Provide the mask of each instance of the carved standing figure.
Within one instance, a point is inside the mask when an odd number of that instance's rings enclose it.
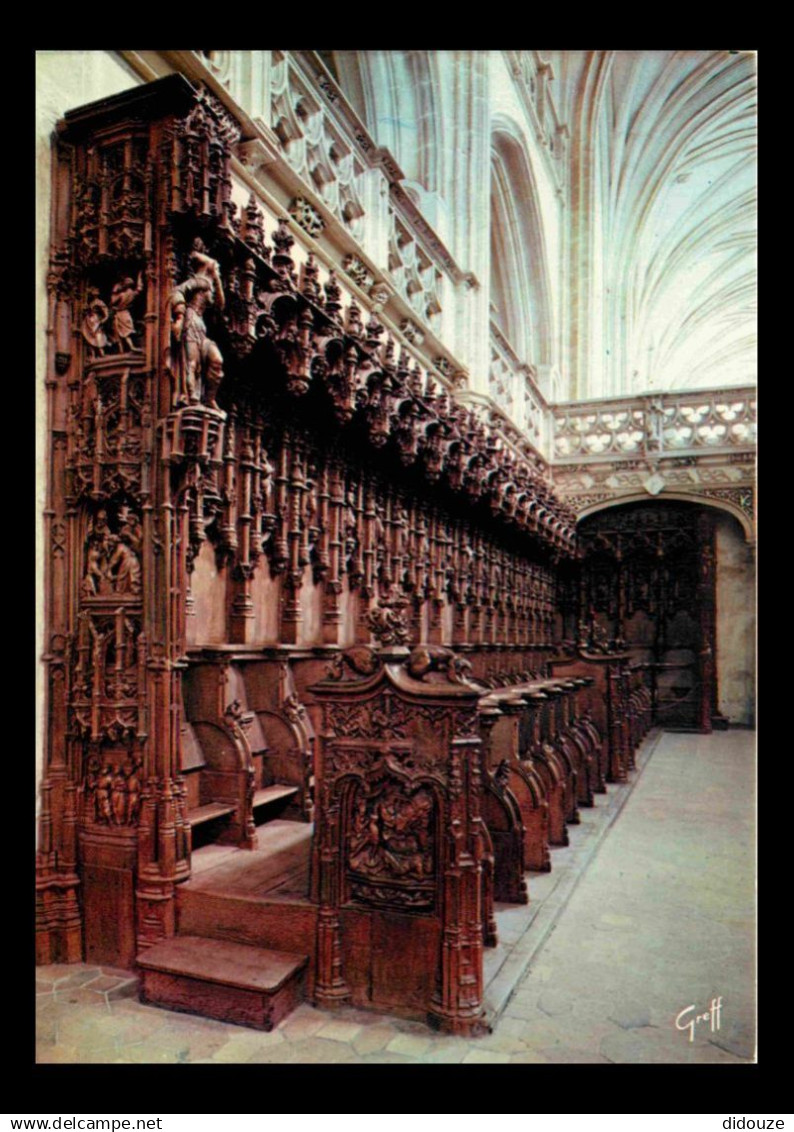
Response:
[[[110,304],[113,311],[113,326],[114,338],[120,352],[130,351],[135,348],[133,340],[136,330],[134,322],[129,309],[136,297],[143,290],[143,282],[142,275],[139,271],[137,282],[133,282],[132,277],[124,276],[115,283],[111,291]]]
[[[141,567],[137,554],[133,551],[124,538],[112,534],[108,539],[109,557],[107,567],[108,576],[113,580],[115,594],[139,594],[141,590]]]
[[[98,777],[95,795],[96,807],[96,821],[110,824],[112,819],[111,798],[111,793],[113,785],[113,777],[110,765],[106,764]]]
[[[83,596],[92,596],[102,593],[104,588],[103,584],[105,579],[104,540],[93,538],[88,547],[86,557],[86,568],[82,586]]]
[[[171,344],[168,364],[175,378],[174,407],[201,403],[202,378],[209,407],[216,408],[215,392],[223,376],[223,357],[216,344],[208,337],[204,317],[207,308],[214,305],[220,310],[224,308],[225,300],[218,262],[209,256],[201,239],[197,238],[194,242],[190,260],[192,274],[172,294],[169,301],[171,313]]]
[[[85,805],[84,814],[96,814],[96,794],[100,765],[99,761],[95,756],[91,756],[87,764],[85,787]]]
[[[126,777],[127,805],[127,824],[134,824],[137,820],[139,814],[141,790],[139,770],[141,766],[131,758],[127,758],[123,765],[123,770]]]
[[[118,826],[125,825],[127,802],[127,784],[126,779],[120,767],[117,767],[112,776],[112,782],[110,794],[110,801],[113,823]]]
[[[81,325],[81,332],[90,349],[91,355],[102,356],[108,344],[108,339],[104,327],[110,316],[109,310],[105,303],[101,300],[99,291],[95,288],[90,288],[88,294]]]

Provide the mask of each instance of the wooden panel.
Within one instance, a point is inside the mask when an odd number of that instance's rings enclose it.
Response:
[[[134,911],[134,881],[132,871],[87,865],[83,871],[83,905],[85,920],[85,962],[101,963],[123,967],[130,966],[135,956]]]
[[[441,926],[435,918],[421,919],[395,914],[381,914],[373,918],[371,981],[371,997],[373,1006],[400,1010],[413,1007],[418,1013],[426,1010],[435,990],[436,979],[439,971]]]

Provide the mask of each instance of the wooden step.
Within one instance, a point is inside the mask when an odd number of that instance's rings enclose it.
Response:
[[[136,960],[142,973],[141,1001],[159,1006],[270,1031],[302,1001],[304,975],[308,960],[308,956],[185,934],[157,944],[141,953]]]
[[[262,806],[294,796],[299,792],[299,788],[295,786],[277,784],[259,789],[255,792],[253,800],[253,809]]]
[[[187,815],[188,821],[191,827],[228,815],[234,812],[235,806],[222,803],[209,803],[189,810]]]

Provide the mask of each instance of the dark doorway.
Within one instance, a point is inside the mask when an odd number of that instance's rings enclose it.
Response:
[[[672,728],[711,730],[716,708],[715,621],[715,559],[713,511],[680,501],[628,504],[601,511],[581,521],[578,530],[581,559],[579,606],[582,618],[590,623],[597,637],[613,641],[651,668],[656,723]]]

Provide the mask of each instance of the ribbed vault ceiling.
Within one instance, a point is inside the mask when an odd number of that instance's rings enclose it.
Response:
[[[689,389],[745,384],[756,380],[756,62],[754,53],[694,51],[542,51],[539,56],[552,64],[551,94],[570,133],[571,176],[586,175],[588,187],[563,219],[571,225],[568,304],[588,325],[573,328],[586,374],[570,373],[577,396],[628,394],[657,389]],[[441,114],[441,85],[453,81],[439,64],[445,52],[327,52],[344,88],[381,143],[391,147],[411,178],[445,197],[450,187],[443,183],[441,141],[427,123]]]
[[[756,58],[750,53],[687,51],[585,52],[540,52],[553,66],[552,94],[572,133],[572,148],[591,146],[597,185],[592,200],[594,237],[602,246],[601,284],[606,294],[601,335],[609,354],[605,393],[742,384],[756,380]]]

